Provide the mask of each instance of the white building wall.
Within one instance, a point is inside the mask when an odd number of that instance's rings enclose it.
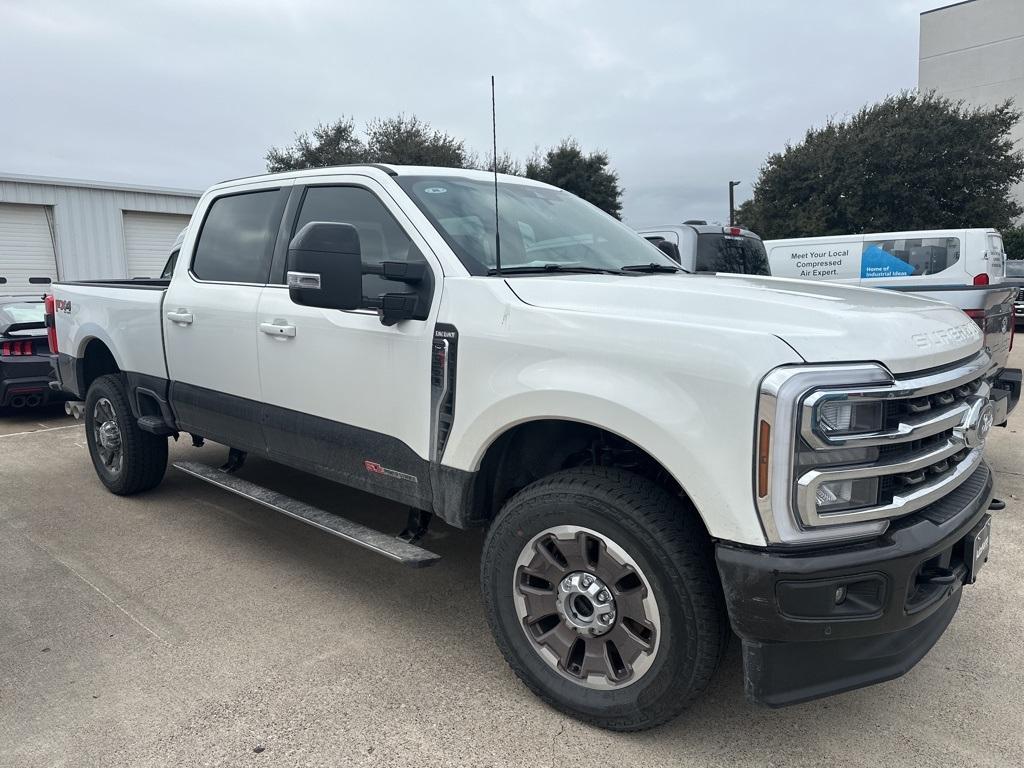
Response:
[[[123,212],[127,210],[191,215],[199,198],[200,192],[139,187],[122,187],[110,184],[6,175],[0,177],[0,203],[16,203],[52,206],[56,257],[60,280],[83,280],[128,277],[123,229]]]
[[[952,99],[961,99],[975,106],[991,106],[1012,98],[1018,108],[1024,109],[1024,0],[970,0],[920,14],[919,91],[934,90]],[[1024,149],[1024,121],[1018,123],[1012,134],[1018,149]],[[1024,182],[1016,186],[1013,195],[1024,206]]]

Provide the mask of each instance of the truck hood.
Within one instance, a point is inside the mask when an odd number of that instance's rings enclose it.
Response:
[[[552,309],[640,320],[671,322],[696,330],[723,327],[778,336],[808,362],[852,362],[879,361],[896,374],[933,368],[961,360],[980,350],[984,339],[977,325],[959,310],[945,303],[897,292],[787,279],[736,275],[655,275],[628,277],[612,275],[560,275],[507,278],[508,287],[526,304]]]

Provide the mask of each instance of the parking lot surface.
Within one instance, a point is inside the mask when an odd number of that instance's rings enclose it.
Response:
[[[992,557],[945,635],[914,671],[894,682],[783,710],[762,709],[744,700],[737,640],[703,700],[666,727],[638,734],[613,734],[581,724],[541,704],[510,672],[490,638],[479,599],[478,569],[482,534],[434,525],[424,545],[444,556],[431,570],[410,570],[173,470],[155,491],[129,499],[112,496],[96,480],[85,446],[83,429],[58,411],[0,416],[0,766],[298,765],[307,766],[678,766],[1021,766],[1024,755],[1024,406],[1005,429],[994,429],[987,453],[1007,508],[994,514]],[[253,459],[241,475],[384,530],[398,532],[405,522],[401,507]],[[193,449],[186,438],[173,445],[172,458],[221,463],[227,456],[222,446]],[[1011,364],[1022,367],[1024,354],[1017,349]]]

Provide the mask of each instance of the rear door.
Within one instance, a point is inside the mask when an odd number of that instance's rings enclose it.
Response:
[[[163,327],[172,401],[180,428],[241,449],[263,451],[264,445],[260,421],[260,382],[257,358],[257,311],[261,292],[268,281],[272,257],[291,183],[273,186],[251,185],[221,193],[210,202],[196,236],[188,232],[163,304]]]
[[[264,412],[264,430],[270,456],[282,462],[314,469],[320,474],[413,505],[430,506],[429,469],[431,439],[431,355],[434,324],[425,318],[384,326],[374,310],[345,311],[303,306],[291,302],[288,289],[281,284],[266,287],[259,304],[258,352]],[[289,237],[311,220],[353,224],[359,235],[363,262],[400,261],[426,261],[434,288],[429,317],[436,315],[442,273],[429,248],[388,193],[374,181],[364,176],[337,176],[330,183],[306,187]],[[368,296],[405,291],[405,285],[365,275],[362,290]],[[283,283],[284,268],[276,279]]]
[[[988,275],[991,283],[997,283],[1002,282],[1005,276],[1005,263],[1006,259],[1001,234],[992,230],[981,235],[984,239],[985,259],[984,270]]]

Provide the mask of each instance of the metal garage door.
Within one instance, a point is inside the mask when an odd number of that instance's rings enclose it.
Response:
[[[123,216],[123,227],[129,277],[159,277],[177,236],[188,224],[190,217],[186,215],[124,211]]]
[[[0,294],[41,293],[48,279],[54,281],[58,278],[54,246],[46,206],[0,203],[0,278],[6,278],[6,283],[0,280]]]

